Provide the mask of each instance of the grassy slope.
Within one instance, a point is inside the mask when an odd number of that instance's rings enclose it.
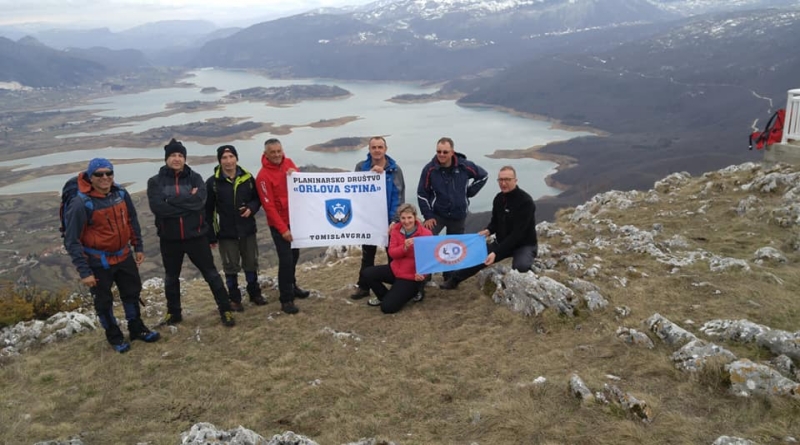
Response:
[[[663,194],[658,205],[638,201],[633,210],[610,210],[597,217],[647,230],[656,222],[664,225],[657,242],[681,233],[693,248],[750,260],[755,250],[768,244],[785,251],[790,263],[776,266],[751,264],[752,272],[711,273],[706,261],[674,273],[647,255],[609,249],[589,249],[586,264],[599,263],[601,274],[593,280],[614,306],[627,305],[633,310],[629,319],[617,320],[612,310],[565,319],[551,311],[529,318],[509,311],[478,290],[473,278],[455,291],[430,290],[427,299],[392,316],[348,299],[360,259],[353,257],[335,265],[299,268],[299,283],[322,294],[298,303],[302,311],[298,316],[279,315],[275,291],[268,291],[269,306],[249,307],[232,330],[221,327],[204,282],[193,282],[184,303],[189,314],[175,333],[163,330],[164,338],[153,346],[136,343],[130,353],[120,356],[107,347],[100,332],[83,335],[26,355],[0,368],[0,437],[7,443],[24,443],[82,434],[85,443],[179,443],[179,433],[202,420],[226,429],[242,425],[266,436],[292,429],[323,444],[341,444],[363,437],[378,437],[404,444],[505,444],[509,443],[576,444],[710,443],[720,435],[734,435],[765,443],[776,443],[788,435],[800,436],[800,402],[786,399],[737,398],[726,393],[725,382],[714,370],[694,376],[676,370],[668,357],[674,350],[658,342],[654,351],[624,345],[613,337],[620,325],[643,329],[640,322],[657,311],[690,330],[713,318],[744,318],[776,328],[797,331],[800,308],[796,297],[800,284],[795,265],[800,257],[788,244],[798,236],[796,228],[781,228],[772,222],[769,210],[779,201],[779,193],[759,194],[764,209],[738,218],[732,210],[748,194],[735,188],[748,179],[713,178],[718,185],[705,197],[699,194],[705,184],[695,180],[673,197]],[[567,377],[576,370],[594,391],[608,381],[608,373],[622,378],[615,384],[651,405],[656,418],[649,424],[633,421],[617,408],[582,404],[567,394]],[[564,214],[556,223],[570,234],[574,242],[612,234],[567,222]],[[725,344],[740,357],[768,360],[770,353],[755,347]],[[362,340],[338,339],[321,331],[325,328],[358,334]],[[556,237],[540,240],[556,252],[570,248]],[[552,276],[566,282],[567,270],[560,264]],[[543,387],[527,385],[540,375],[549,379]],[[706,205],[706,214],[684,215]],[[628,285],[622,288],[617,277],[627,277]]]

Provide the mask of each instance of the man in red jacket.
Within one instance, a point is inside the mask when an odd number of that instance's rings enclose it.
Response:
[[[282,311],[288,314],[295,314],[300,311],[294,304],[294,298],[307,298],[311,292],[299,288],[296,283],[296,265],[299,258],[299,249],[291,249],[292,235],[289,224],[289,216],[287,175],[299,170],[292,160],[284,155],[281,141],[272,137],[265,142],[265,148],[262,157],[262,167],[257,175],[256,184],[257,191],[266,215],[268,223],[278,256],[279,265],[278,278],[279,296]]]

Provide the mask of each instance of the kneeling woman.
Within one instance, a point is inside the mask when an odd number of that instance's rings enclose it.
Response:
[[[432,236],[431,231],[424,227],[417,219],[417,211],[413,205],[406,203],[398,206],[397,213],[401,222],[393,226],[390,233],[388,254],[392,259],[391,264],[368,267],[362,273],[363,283],[367,284],[376,296],[369,300],[368,304],[375,306],[380,306],[383,313],[394,313],[400,310],[407,302],[415,297],[426,277],[416,273],[414,253],[414,238],[421,236]],[[392,284],[391,289],[387,289],[384,283]]]

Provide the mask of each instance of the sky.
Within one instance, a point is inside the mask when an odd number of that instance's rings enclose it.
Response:
[[[211,21],[220,27],[231,26],[246,26],[258,22],[298,13],[321,7],[335,7],[365,4],[374,0],[0,0],[0,25],[12,25],[17,27],[38,28],[88,28],[107,27],[114,31],[119,31],[145,23],[163,20],[183,20],[198,19]]]

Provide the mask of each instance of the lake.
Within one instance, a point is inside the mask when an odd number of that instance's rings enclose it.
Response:
[[[238,117],[248,121],[271,122],[277,125],[304,125],[321,120],[354,115],[360,119],[338,127],[293,129],[291,134],[279,136],[287,155],[298,165],[314,165],[352,170],[356,163],[367,156],[366,146],[354,152],[325,153],[305,151],[306,147],[340,137],[385,135],[389,148],[387,154],[396,160],[403,170],[407,187],[406,200],[416,204],[416,188],[422,168],[434,156],[436,141],[443,136],[454,138],[456,150],[489,171],[490,178],[495,178],[500,167],[510,164],[516,168],[520,186],[536,198],[560,193],[545,184],[544,178],[555,171],[556,164],[532,159],[492,159],[485,156],[499,149],[521,149],[590,134],[552,129],[550,123],[528,119],[492,109],[460,107],[452,100],[415,104],[398,104],[386,101],[395,95],[433,93],[437,88],[397,82],[359,82],[324,79],[270,79],[254,73],[211,69],[192,71],[185,81],[195,85],[189,88],[169,88],[103,98],[72,109],[89,109],[99,116],[131,117],[164,111],[168,103],[179,101],[214,101],[237,89],[305,84],[337,85],[351,92],[352,96],[339,100],[308,101],[284,107],[275,107],[253,102],[227,104],[221,109],[156,118],[95,133],[78,133],[61,137],[139,132],[158,127],[196,122],[211,118]],[[163,165],[163,146],[166,140],[160,146],[149,148],[109,147],[101,149],[64,152],[13,161],[0,162],[0,166],[17,166],[22,169],[63,164],[100,156],[112,159],[152,158],[151,162],[115,165],[116,181],[131,184],[127,187],[132,193],[146,188],[146,180]],[[239,153],[239,163],[254,174],[258,172],[264,141],[274,135],[264,133],[247,140],[230,140]],[[7,195],[49,191],[58,192],[70,174],[46,176],[0,188],[0,194]],[[188,151],[188,163],[206,178],[216,164],[192,164],[192,156],[215,155],[217,145],[204,145],[186,138],[183,142]],[[472,212],[490,210],[492,197],[499,191],[492,179],[472,201]],[[216,87],[222,92],[200,93],[204,87]]]

